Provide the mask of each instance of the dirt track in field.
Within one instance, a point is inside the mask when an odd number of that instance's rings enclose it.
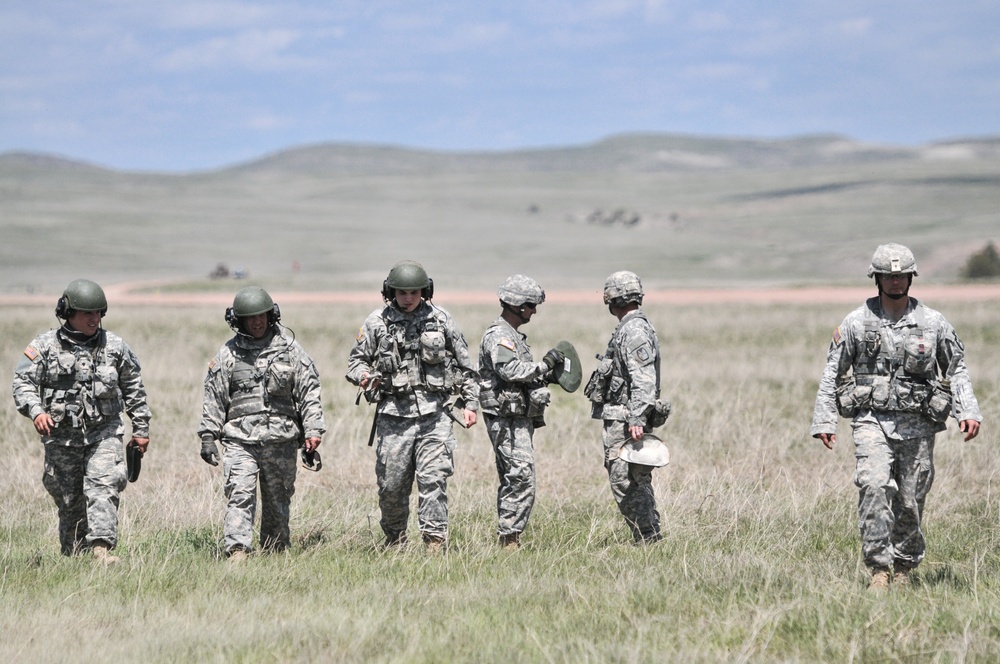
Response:
[[[694,305],[699,304],[709,305],[742,303],[764,304],[858,303],[875,294],[871,285],[864,287],[837,288],[819,287],[785,288],[752,288],[732,289],[682,288],[646,292],[645,303]],[[231,303],[232,293],[157,292],[155,281],[106,285],[105,290],[108,300],[118,306],[133,305],[166,306],[226,306]],[[911,291],[914,296],[930,303],[939,302],[979,302],[1000,301],[1000,284],[914,286]],[[293,292],[271,291],[272,299],[284,305],[307,304],[335,305],[340,304],[368,304],[376,306],[381,302],[378,293],[365,291],[348,292],[326,291]],[[495,291],[453,291],[441,290],[435,294],[435,301],[443,305],[492,304],[496,301]],[[601,304],[601,289],[548,291],[546,301],[552,304]],[[0,295],[0,306],[25,305],[53,305],[53,295]],[[233,283],[233,294],[238,288],[238,284]]]

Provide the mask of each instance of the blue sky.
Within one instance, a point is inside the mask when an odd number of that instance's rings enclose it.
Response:
[[[0,152],[22,150],[54,153],[122,169],[189,171],[229,165],[288,147],[319,142],[363,142],[449,150],[500,150],[588,143],[616,133],[645,131],[763,138],[834,132],[867,142],[914,145],[949,138],[1000,134],[1000,4],[993,0],[958,0],[952,3],[889,0],[791,1],[547,0],[495,2],[472,0],[419,1],[341,0],[276,2],[87,0],[0,0]]]

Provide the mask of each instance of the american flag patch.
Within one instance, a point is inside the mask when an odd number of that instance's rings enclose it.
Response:
[[[33,362],[39,357],[39,352],[33,347],[29,345],[24,349],[24,354],[27,358]]]
[[[842,339],[841,332],[839,326],[833,332],[833,344],[839,344]]]
[[[216,359],[214,358],[209,362],[208,367],[209,370],[213,369],[216,365]]]
[[[509,339],[505,338],[500,338],[499,345],[504,347],[512,351],[516,350],[515,349],[515,345],[513,341]]]

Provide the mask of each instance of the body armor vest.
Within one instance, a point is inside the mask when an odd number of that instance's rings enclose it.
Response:
[[[264,351],[241,349],[234,353],[234,364],[230,385],[229,418],[236,418],[261,413],[276,413],[296,420],[297,416],[291,390],[293,368],[290,364],[287,353],[283,352],[274,353],[263,359]]]

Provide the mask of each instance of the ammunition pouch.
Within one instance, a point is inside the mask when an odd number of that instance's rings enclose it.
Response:
[[[836,401],[838,413],[844,418],[853,418],[862,410],[870,407],[872,398],[872,384],[858,384],[853,376],[852,376],[836,388]]]
[[[528,413],[528,401],[523,391],[514,389],[504,389],[498,395],[498,414],[501,416],[526,416]]]
[[[546,407],[551,401],[551,393],[549,389],[545,387],[536,387],[528,390],[527,395],[528,408],[527,409],[527,416],[530,418],[542,418]]]

